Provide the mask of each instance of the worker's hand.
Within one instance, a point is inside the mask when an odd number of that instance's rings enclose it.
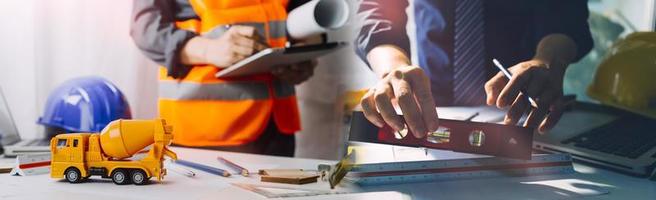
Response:
[[[291,65],[283,66],[277,66],[270,72],[279,79],[290,84],[296,85],[301,83],[309,79],[313,74],[315,68],[317,64],[316,60],[309,60],[311,61],[306,61]]]
[[[564,107],[573,99],[563,98],[563,77],[565,72],[566,66],[561,66],[557,63],[549,63],[536,59],[520,63],[508,69],[513,75],[513,79],[508,80],[500,71],[484,85],[487,95],[487,104],[496,106],[502,108],[510,106],[509,110],[504,120],[504,124],[517,124],[521,117],[528,112],[528,117],[523,126],[538,128],[539,132],[543,133],[554,127],[562,115]],[[532,107],[527,97],[527,95],[533,98],[537,103],[537,108]]]
[[[398,104],[403,114],[403,117],[411,132],[418,138],[425,137],[429,131],[435,131],[438,127],[438,117],[435,108],[435,104],[431,92],[429,78],[426,76],[421,68],[414,66],[404,66],[395,68],[385,75],[377,85],[369,90],[363,97],[361,101],[363,112],[367,119],[379,127],[383,127],[385,122],[396,131],[406,128],[402,119],[397,114],[393,105]]]
[[[258,34],[256,28],[249,26],[232,26],[227,32],[217,39],[210,40],[206,53],[206,57],[208,62],[216,66],[225,67],[229,66],[257,52],[266,48],[263,37]]]
[[[268,47],[263,37],[258,34],[256,28],[249,26],[244,26],[234,25],[225,33],[218,38],[213,39],[201,37],[195,37],[188,41],[183,50],[181,56],[182,63],[190,65],[199,64],[210,64],[222,68],[227,67],[255,53]]]

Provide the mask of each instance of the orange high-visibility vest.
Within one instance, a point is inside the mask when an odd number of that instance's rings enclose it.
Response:
[[[222,69],[210,65],[194,66],[183,79],[174,79],[167,76],[166,68],[161,67],[159,77],[159,115],[173,125],[174,143],[186,146],[225,146],[240,145],[256,140],[266,127],[271,115],[281,133],[292,134],[300,129],[299,113],[293,85],[286,84],[281,82],[268,73],[235,78],[216,78],[215,74]],[[286,8],[289,0],[190,0],[193,8],[201,20],[189,20],[176,23],[176,27],[196,32],[203,37],[217,38],[227,31],[230,25],[246,25],[255,27],[260,35],[265,37],[269,45],[273,47],[283,47],[287,41],[285,23],[287,15]]]

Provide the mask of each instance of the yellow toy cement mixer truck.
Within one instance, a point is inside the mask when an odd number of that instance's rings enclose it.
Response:
[[[176,160],[178,156],[167,148],[172,139],[172,127],[167,125],[163,118],[155,120],[117,120],[110,123],[99,133],[85,133],[59,134],[51,140],[50,147],[52,155],[51,166],[51,178],[64,178],[71,183],[79,183],[93,175],[98,175],[104,178],[111,178],[114,183],[120,185],[132,183],[139,185],[146,184],[151,177],[155,177],[160,181],[167,172],[163,167],[164,155]],[[150,145],[152,145],[144,158],[137,159],[128,159]]]

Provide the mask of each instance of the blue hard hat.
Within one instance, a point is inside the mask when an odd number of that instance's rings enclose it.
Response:
[[[82,77],[69,80],[65,82],[51,93],[48,98],[43,115],[38,119],[37,123],[48,126],[57,127],[65,130],[69,132],[99,132],[109,123],[117,119],[131,119],[131,113],[129,105],[121,91],[114,85],[106,79],[98,77]]]

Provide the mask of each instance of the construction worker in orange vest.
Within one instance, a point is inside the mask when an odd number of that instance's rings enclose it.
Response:
[[[293,156],[295,143],[294,133],[300,129],[300,122],[295,93],[293,86],[307,80],[313,73],[315,61],[308,61],[289,66],[276,67],[272,72],[235,78],[215,78],[215,73],[263,49],[270,47],[283,47],[288,43],[285,24],[288,11],[307,1],[271,0],[135,0],[134,4],[131,31],[131,35],[139,49],[148,57],[160,65],[158,99],[159,115],[174,126],[174,145],[262,154],[286,156]]]

